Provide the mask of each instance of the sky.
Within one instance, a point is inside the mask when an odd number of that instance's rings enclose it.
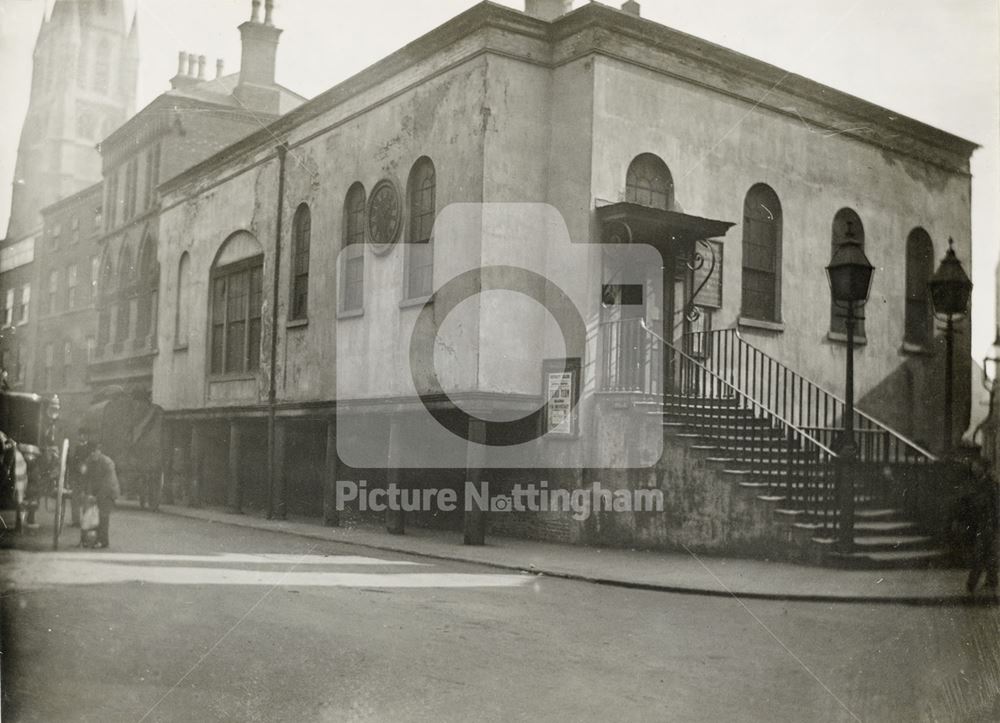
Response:
[[[997,0],[648,0],[642,3],[642,16],[760,59],[971,140],[983,146],[973,156],[973,260],[962,259],[973,280],[973,357],[981,361],[993,342],[997,305],[995,287],[1000,250],[1000,23]],[[277,81],[310,98],[390,53],[474,4],[473,0],[275,0],[274,23],[284,29],[279,48]],[[141,51],[139,108],[167,89],[181,50],[207,55],[210,75],[217,57],[224,58],[228,73],[239,69],[239,23],[249,18],[251,0],[124,0],[129,15],[138,9]],[[0,0],[0,223],[0,229],[6,228],[17,143],[28,100],[32,48],[44,10],[54,0]],[[523,0],[503,0],[501,4],[523,9]]]

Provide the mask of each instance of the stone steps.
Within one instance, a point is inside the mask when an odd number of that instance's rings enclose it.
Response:
[[[900,510],[881,504],[859,491],[855,496],[854,536],[855,548],[847,554],[837,551],[834,541],[824,536],[827,529],[804,509],[809,503],[799,498],[817,494],[831,501],[835,492],[835,477],[818,478],[813,474],[818,467],[818,452],[796,448],[783,431],[774,427],[768,419],[756,415],[734,398],[698,398],[675,396],[659,402],[644,403],[647,414],[660,416],[665,435],[683,440],[704,455],[704,459],[761,502],[770,506],[778,524],[787,525],[801,543],[815,550],[807,558],[837,567],[870,568],[920,567],[947,562],[945,551],[936,548],[934,539],[922,534]]]

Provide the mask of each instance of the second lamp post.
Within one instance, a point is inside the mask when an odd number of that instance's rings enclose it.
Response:
[[[857,317],[855,313],[856,306],[866,303],[869,294],[874,268],[866,256],[849,223],[844,241],[836,248],[832,259],[826,269],[835,307],[845,309],[846,341],[847,339],[845,405],[842,419],[843,431],[836,453],[836,493],[838,505],[838,543],[842,552],[850,552],[853,547],[854,505],[854,463],[857,457],[857,448],[854,436],[854,334]]]

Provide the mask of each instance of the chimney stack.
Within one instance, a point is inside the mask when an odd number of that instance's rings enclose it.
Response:
[[[198,81],[193,75],[194,68],[197,61],[196,56],[181,50],[178,54],[178,63],[177,74],[170,80],[171,86],[174,89],[189,87],[196,84]]]
[[[279,91],[275,84],[275,71],[277,47],[282,30],[272,25],[273,0],[265,0],[265,23],[258,22],[260,0],[253,0],[251,20],[243,23],[239,26],[242,42],[242,50],[239,81],[234,93],[239,101],[249,108],[264,112],[277,114],[279,110]]]
[[[641,17],[641,8],[640,3],[635,0],[627,0],[621,5],[621,10],[626,13],[637,17]]]
[[[197,56],[193,53],[188,53],[188,61],[187,76],[194,77],[196,73],[197,61]]]
[[[199,80],[205,80],[206,55],[199,55],[197,60],[198,70],[198,74],[197,76]]]
[[[224,60],[220,57],[216,62],[216,79],[222,78],[224,74]]]
[[[550,22],[567,13],[572,9],[572,0],[525,0],[525,12],[532,16],[545,21]]]

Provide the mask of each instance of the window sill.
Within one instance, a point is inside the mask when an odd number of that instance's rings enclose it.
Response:
[[[434,297],[432,293],[431,295],[409,299],[404,299],[399,302],[399,308],[401,309],[422,306],[433,303]]]
[[[210,383],[221,383],[241,381],[252,381],[256,379],[255,374],[236,373],[231,374],[219,375],[209,375],[207,381]]]
[[[361,309],[341,310],[337,312],[337,319],[344,319],[359,318],[364,316],[364,310],[362,307]]]
[[[308,326],[309,321],[308,318],[291,320],[286,323],[286,328],[290,329],[301,328]]]
[[[924,356],[926,357],[933,356],[933,352],[925,345],[917,344],[910,342],[904,341],[899,350],[899,354],[910,356]]]
[[[766,321],[742,316],[737,319],[738,326],[782,333],[786,329],[783,322]]]
[[[828,340],[836,342],[846,343],[847,339],[846,333],[828,331],[827,336]],[[867,344],[867,340],[866,336],[859,334],[854,334],[854,346],[863,346]]]
[[[173,351],[176,353],[183,352],[187,352],[189,348],[188,344],[179,344],[174,346]]]

